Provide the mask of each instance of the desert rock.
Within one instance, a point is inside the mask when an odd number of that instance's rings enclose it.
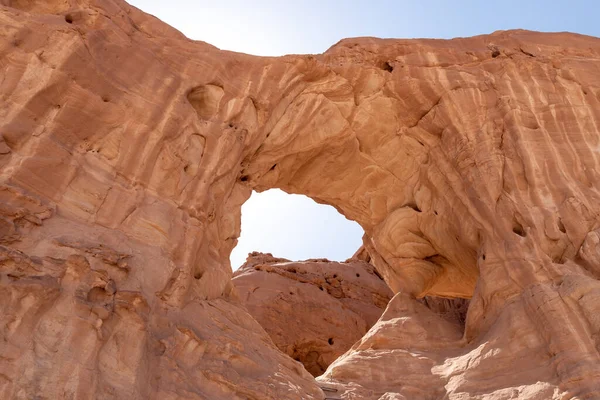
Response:
[[[331,205],[364,228],[364,251],[396,295],[381,320],[347,353],[330,365],[323,378],[348,398],[355,392],[367,399],[436,398],[461,399],[589,399],[599,397],[600,271],[600,39],[568,33],[540,33],[517,30],[449,40],[344,39],[320,55],[261,57],[222,51],[208,44],[193,40],[120,0],[51,0],[42,2],[3,0],[0,10],[0,238],[1,252],[0,397],[10,399],[50,398],[181,399],[323,399],[315,380],[296,362],[279,352],[269,336],[232,296],[232,272],[228,257],[240,233],[240,207],[253,190],[280,188]],[[464,328],[416,300],[427,296],[470,299]]]
[[[342,263],[325,260],[310,260],[298,262],[275,258],[268,254],[252,253],[244,265],[234,273],[233,283],[243,303],[254,318],[261,324],[281,351],[303,364],[308,371],[315,376],[320,376],[332,362],[346,351],[366,333],[379,319],[393,294],[375,270],[373,266],[363,261],[352,259]]]

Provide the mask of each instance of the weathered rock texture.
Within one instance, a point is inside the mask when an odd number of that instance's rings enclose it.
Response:
[[[392,296],[391,291],[370,264],[356,259],[341,263],[319,259],[296,262],[272,257],[270,254],[252,253],[245,264],[234,273],[233,283],[248,311],[265,329],[280,350],[304,365],[307,371],[316,376],[321,375],[330,364],[357,342],[380,317]]]
[[[383,318],[354,349],[330,366],[326,378],[368,398],[395,399],[408,398],[487,399],[597,398],[600,394],[600,293],[600,39],[577,35],[512,31],[456,40],[384,40],[369,38],[343,40],[322,55],[263,58],[221,51],[203,42],[195,42],[119,0],[3,0],[0,15],[0,178],[2,267],[0,346],[0,398],[116,398],[139,399],[323,398],[311,377],[277,350],[264,331],[227,297],[232,287],[228,257],[240,232],[240,206],[254,189],[281,188],[332,205],[364,228],[368,256],[396,294]],[[471,298],[464,332],[413,300],[426,295]]]

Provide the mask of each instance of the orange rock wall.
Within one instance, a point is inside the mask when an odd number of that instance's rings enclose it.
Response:
[[[219,50],[205,43],[191,41],[161,22],[118,0],[4,1],[0,13],[0,185],[1,305],[0,392],[2,398],[276,398],[323,398],[307,371],[281,354],[258,324],[230,297],[232,271],[227,260],[240,232],[240,207],[254,189],[280,188],[333,206],[365,229],[364,245],[373,264],[396,294],[382,320],[363,338],[363,344],[332,364],[325,376],[342,391],[376,399],[425,398],[595,398],[600,377],[598,301],[600,294],[599,201],[600,39],[577,35],[511,31],[455,40],[345,39],[321,55],[262,58]],[[471,299],[464,331],[413,299],[429,295]],[[399,371],[412,371],[410,385]]]

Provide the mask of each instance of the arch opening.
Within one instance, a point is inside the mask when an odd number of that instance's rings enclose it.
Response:
[[[242,206],[240,239],[230,258],[234,273],[232,281],[239,297],[249,312],[263,327],[280,350],[303,365],[305,369],[315,377],[323,374],[329,365],[365,335],[382,314],[393,294],[374,267],[360,257],[363,229],[358,223],[347,219],[332,206],[320,204],[306,196],[286,193],[278,189],[271,189],[261,193],[254,192]]]
[[[278,189],[271,189],[261,193],[253,192],[250,198],[242,206],[241,234],[238,243],[231,253],[230,260],[233,271],[238,269],[245,261],[248,254],[254,252],[271,253],[276,256],[292,260],[325,259],[332,261],[343,261],[350,258],[362,245],[363,230],[358,223],[347,219],[331,206],[320,204],[306,196],[286,193]]]

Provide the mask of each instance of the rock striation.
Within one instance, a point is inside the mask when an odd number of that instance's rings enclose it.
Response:
[[[303,364],[306,370],[315,376],[320,376],[332,362],[346,351],[366,333],[378,320],[392,296],[392,292],[370,264],[354,258],[342,263],[319,259],[296,262],[273,257],[269,254],[251,253],[245,264],[234,273],[233,284],[248,312],[259,322],[282,352]]]
[[[364,228],[364,253],[396,295],[381,318],[356,346],[330,365],[320,382],[337,387],[341,396],[369,399],[590,399],[599,397],[600,367],[600,39],[567,33],[540,33],[517,30],[451,40],[344,39],[323,54],[269,58],[222,51],[189,38],[120,0],[1,0],[0,29],[0,397],[10,399],[52,398],[95,399],[323,399],[317,384],[301,365],[279,352],[267,334],[232,296],[232,273],[228,258],[240,232],[240,207],[253,190],[280,188],[331,205]],[[416,300],[428,296],[470,300],[464,328]]]

